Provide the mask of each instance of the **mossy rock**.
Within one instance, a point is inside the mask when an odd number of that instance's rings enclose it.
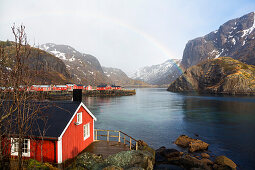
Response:
[[[29,159],[28,162],[27,170],[32,170],[36,169],[45,170],[50,170],[51,169],[49,165],[51,164],[45,163],[45,164],[36,160],[32,159]]]

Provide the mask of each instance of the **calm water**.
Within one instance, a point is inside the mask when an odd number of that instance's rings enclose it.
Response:
[[[155,149],[164,146],[171,148],[176,148],[173,142],[180,134],[185,134],[194,138],[197,133],[200,139],[205,141],[210,144],[209,150],[215,155],[225,155],[230,158],[239,165],[240,169],[255,169],[255,98],[243,97],[225,97],[203,96],[178,94],[169,92],[164,89],[136,89],[137,94],[134,96],[126,96],[109,98],[95,97],[87,97],[84,102],[87,106],[97,118],[98,120],[95,124],[95,128],[102,129],[120,130],[128,134],[136,139],[140,139],[145,141]]]

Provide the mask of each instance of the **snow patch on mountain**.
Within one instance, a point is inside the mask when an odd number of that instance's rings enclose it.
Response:
[[[169,77],[173,77],[173,78],[177,76],[178,77],[179,75],[178,71],[181,69],[179,68],[181,60],[175,59],[171,60],[168,60],[165,62],[161,64],[143,67],[139,69],[134,73],[130,77],[137,80],[141,80],[151,84],[156,84],[160,85],[162,84],[166,84],[167,81],[163,81],[163,79]],[[172,75],[173,74],[175,75]]]

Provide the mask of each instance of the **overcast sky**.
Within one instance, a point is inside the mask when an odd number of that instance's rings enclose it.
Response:
[[[0,0],[0,40],[13,40],[13,36],[10,27],[15,23],[17,25],[24,24],[31,44],[53,43],[70,45],[81,52],[91,54],[98,58],[103,66],[120,68],[129,73],[140,67],[161,63],[169,59],[181,59],[184,48],[187,41],[206,34],[217,29],[220,25],[229,20],[241,16],[250,12],[255,11],[255,0],[154,0],[57,0]]]

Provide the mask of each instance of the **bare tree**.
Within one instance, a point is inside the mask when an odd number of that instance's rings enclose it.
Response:
[[[18,146],[18,169],[23,169],[23,161],[22,157],[24,149],[23,150],[24,141],[32,135],[33,128],[36,128],[36,121],[43,118],[43,116],[39,114],[40,110],[40,106],[37,102],[32,102],[31,99],[34,99],[36,94],[27,92],[27,88],[31,86],[33,77],[36,77],[37,70],[31,70],[28,62],[31,52],[32,47],[28,45],[27,37],[25,31],[25,26],[15,27],[15,24],[12,28],[12,30],[15,40],[16,41],[8,44],[1,44],[0,51],[0,62],[1,60],[0,71],[1,98],[0,105],[1,110],[0,117],[0,143],[2,143],[3,138],[12,139],[5,143],[6,148],[8,148],[10,141],[12,145]],[[0,147],[0,158],[2,163],[5,154],[4,147]],[[10,101],[6,101],[9,99]]]

